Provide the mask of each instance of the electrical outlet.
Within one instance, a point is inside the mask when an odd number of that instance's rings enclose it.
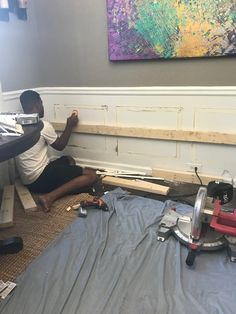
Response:
[[[195,171],[195,167],[197,167],[197,171],[199,172],[201,170],[202,164],[198,163],[193,163],[195,162],[191,163],[187,163],[188,166],[190,170]]]

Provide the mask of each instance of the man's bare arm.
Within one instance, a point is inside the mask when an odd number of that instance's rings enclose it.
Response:
[[[78,114],[74,112],[73,112],[71,116],[67,119],[67,121],[65,129],[61,135],[61,136],[57,138],[55,142],[52,144],[51,145],[53,148],[59,151],[62,151],[66,146],[67,145],[73,129],[78,123]]]

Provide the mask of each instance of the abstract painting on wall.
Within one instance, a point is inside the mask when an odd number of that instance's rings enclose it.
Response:
[[[236,55],[236,0],[107,0],[108,31],[109,51],[109,57],[111,61],[122,60],[157,59],[203,57],[210,57]]]

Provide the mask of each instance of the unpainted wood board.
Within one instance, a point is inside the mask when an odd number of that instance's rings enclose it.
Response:
[[[27,213],[38,210],[37,209],[37,206],[31,194],[27,188],[22,184],[20,180],[17,180],[15,183],[15,187],[18,195],[20,199],[20,200],[25,212]]]
[[[215,144],[236,145],[236,134],[231,133],[217,132],[211,131],[207,132],[203,131],[183,130],[161,129],[148,128],[126,127],[119,126],[99,125],[79,125],[74,128],[73,132],[79,133],[110,136],[122,137],[139,138],[154,139],[175,141],[192,142]],[[52,123],[56,131],[63,131],[65,127],[65,123],[53,122]]]
[[[2,198],[0,213],[0,228],[4,228],[8,227],[13,226],[13,222],[14,202],[14,186],[12,185],[8,185],[4,186]]]
[[[167,195],[169,191],[169,187],[164,186],[140,180],[138,181],[131,180],[107,176],[102,179],[103,184],[113,185],[123,187],[129,188],[131,189],[144,191],[157,194],[166,195]]]
[[[152,175],[154,176],[158,176],[162,177],[166,180],[173,181],[184,182],[189,183],[200,184],[200,182],[198,178],[195,173],[191,172],[178,171],[162,169],[158,168],[154,168],[153,170],[152,168]],[[207,175],[206,174],[198,173],[198,174],[201,179],[203,184],[206,185],[211,181],[221,181],[223,177],[219,176]]]

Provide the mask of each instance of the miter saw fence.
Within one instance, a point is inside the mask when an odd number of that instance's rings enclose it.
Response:
[[[164,241],[172,234],[183,244],[188,247],[189,251],[186,261],[187,266],[192,266],[194,262],[196,255],[199,251],[215,251],[223,248],[227,248],[230,261],[236,262],[236,209],[226,213],[221,206],[232,200],[233,194],[233,188],[231,184],[220,182],[210,182],[207,188],[205,187],[200,187],[194,205],[193,212],[183,215],[177,212],[176,213],[176,208],[169,208],[165,210],[164,215],[160,223],[157,238],[160,241]]]

